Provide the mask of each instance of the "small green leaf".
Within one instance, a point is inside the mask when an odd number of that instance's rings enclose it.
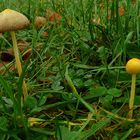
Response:
[[[88,80],[84,82],[84,86],[86,87],[90,87],[94,84],[96,83],[91,79],[88,79]]]
[[[30,114],[34,114],[40,112],[42,109],[42,107],[34,107],[30,112]]]
[[[83,87],[83,80],[79,78],[80,79],[74,79],[73,82],[75,86],[79,88]]]
[[[35,108],[37,106],[37,102],[36,98],[35,98],[32,96],[27,96],[24,103],[24,107],[31,109]]]
[[[51,86],[52,89],[55,90],[60,90],[64,88],[64,86],[63,88],[60,84],[60,81],[54,81],[54,82]]]
[[[2,99],[9,107],[13,107],[13,102],[10,98],[4,97],[2,97]]]
[[[106,107],[111,107],[112,102],[113,98],[113,96],[111,95],[107,95],[107,96],[100,98],[100,100],[103,106]]]
[[[2,116],[1,118],[0,116],[0,129],[4,131],[6,131],[7,130],[8,122],[7,118],[6,118]]]
[[[114,97],[120,97],[121,95],[121,90],[116,88],[110,88],[107,92],[108,94],[113,96]]]
[[[40,106],[44,105],[47,99],[47,97],[46,96],[42,96],[39,101],[38,106]]]
[[[90,88],[90,94],[91,94],[95,97],[99,97],[105,95],[106,95],[107,89],[104,87],[99,87],[95,88]]]

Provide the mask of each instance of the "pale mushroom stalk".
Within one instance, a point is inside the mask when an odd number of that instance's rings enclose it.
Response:
[[[130,97],[129,104],[129,108],[130,110],[128,114],[129,118],[132,118],[133,114],[134,98],[135,96],[135,88],[136,78],[136,74],[134,74],[132,75],[131,88]]]
[[[15,34],[15,32],[13,31],[10,32],[11,34],[13,45],[13,49],[15,57],[15,61],[18,73],[19,76],[21,76],[22,72],[22,66],[19,55],[19,51],[17,46],[17,42]],[[24,79],[23,82],[22,86],[24,98],[26,97],[28,93],[27,92],[27,86]]]
[[[13,31],[10,32],[11,34],[13,45],[13,50],[14,52],[16,65],[19,76],[21,75],[22,71],[22,67],[19,56],[19,51],[17,46],[17,42],[15,34],[15,32]]]

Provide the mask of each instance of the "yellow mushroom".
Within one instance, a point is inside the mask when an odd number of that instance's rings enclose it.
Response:
[[[130,74],[132,75],[131,90],[130,94],[129,107],[130,110],[128,116],[129,114],[129,118],[132,118],[133,114],[134,99],[135,95],[135,88],[136,78],[136,74],[140,73],[140,59],[136,58],[133,58],[129,60],[126,65],[126,71]]]
[[[21,62],[19,56],[19,51],[17,46],[17,42],[16,38],[15,31],[22,29],[28,26],[30,22],[29,21],[27,18],[27,17],[20,13],[16,11],[10,9],[6,9],[0,13],[0,31],[1,33],[5,32],[10,31],[12,39],[13,45],[13,49],[15,57],[15,61],[17,69],[19,76],[21,76],[22,72],[22,67]],[[23,81],[23,86],[22,84],[23,92],[24,98],[27,94],[27,86],[24,80]]]

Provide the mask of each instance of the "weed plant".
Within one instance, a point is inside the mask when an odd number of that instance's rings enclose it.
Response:
[[[140,105],[140,76],[137,77],[134,114],[132,119],[128,119],[129,105],[129,100],[131,77],[125,71],[125,63],[131,58],[135,57],[140,58],[140,34],[140,4],[139,0],[63,0],[1,0],[0,7],[1,11],[7,8],[19,11],[24,14],[30,19],[31,23],[30,28],[17,32],[17,38],[25,41],[29,43],[28,48],[32,48],[32,55],[23,65],[23,72],[20,79],[15,71],[11,71],[5,64],[6,71],[0,74],[0,139],[5,140],[79,140],[140,140]],[[38,29],[34,26],[34,20],[36,16],[45,16],[46,9],[50,9],[61,15],[61,19],[60,23],[55,22],[53,23],[48,22],[48,25]],[[0,37],[1,51],[11,48],[11,42],[9,33],[5,33]],[[21,100],[22,94],[22,84],[24,78],[26,82],[29,94],[24,101]],[[45,32],[49,33],[47,37],[41,36]],[[11,68],[14,64],[14,58],[10,63]],[[22,54],[20,59],[23,59]]]

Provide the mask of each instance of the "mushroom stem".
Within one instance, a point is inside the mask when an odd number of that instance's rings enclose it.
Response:
[[[15,61],[18,73],[19,76],[21,76],[22,72],[22,67],[21,62],[19,56],[19,49],[18,51],[16,36],[14,31],[9,32],[11,33],[12,40],[13,44],[13,49],[15,57]],[[23,79],[23,83],[22,86],[24,98],[26,97],[28,93],[27,92],[27,86],[24,80]]]
[[[136,78],[136,74],[132,74],[132,79],[131,86],[131,90],[129,104],[129,108],[130,110],[128,115],[130,119],[131,117],[132,119],[133,113],[134,99],[135,95],[135,88]]]

